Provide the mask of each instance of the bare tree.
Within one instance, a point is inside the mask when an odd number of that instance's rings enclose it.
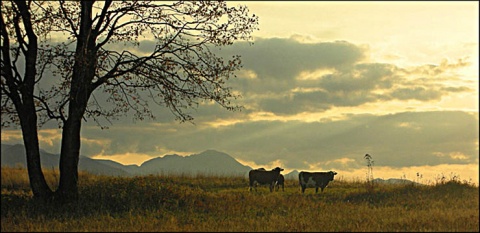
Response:
[[[78,166],[80,147],[80,136],[82,120],[93,119],[101,128],[105,126],[102,122],[133,114],[134,119],[142,120],[146,118],[156,119],[149,104],[153,103],[169,108],[179,121],[194,121],[193,116],[185,110],[198,107],[201,101],[214,101],[228,110],[234,111],[242,108],[230,102],[238,97],[225,83],[241,66],[240,56],[234,56],[228,60],[215,54],[215,49],[232,44],[236,40],[251,41],[251,33],[258,28],[258,16],[250,15],[247,6],[230,7],[223,1],[152,2],[148,1],[11,1],[2,3],[2,14],[0,28],[2,32],[1,63],[1,99],[2,128],[18,124],[21,128],[27,155],[27,164],[31,186],[34,196],[43,200],[71,201],[78,199]],[[57,121],[62,131],[62,137],[59,166],[60,170],[60,179],[58,189],[53,192],[47,185],[41,169],[37,128],[52,120]],[[141,44],[154,42],[149,50],[140,49]]]

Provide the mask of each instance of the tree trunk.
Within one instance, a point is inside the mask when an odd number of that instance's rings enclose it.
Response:
[[[36,124],[36,116],[34,108],[33,111],[25,111],[28,113],[20,114],[18,115],[22,116],[21,124],[23,139],[26,152],[27,166],[30,183],[34,198],[44,202],[51,200],[53,192],[50,188],[46,182],[44,175],[42,171],[39,149],[39,144],[37,131]]]
[[[75,63],[82,63],[84,64],[75,64],[72,76],[72,81],[70,94],[69,113],[68,118],[64,123],[62,134],[62,139],[60,161],[60,180],[59,187],[56,192],[56,198],[59,198],[61,202],[65,202],[76,201],[78,198],[78,166],[80,153],[81,137],[81,122],[83,118],[91,92],[89,88],[89,84],[95,74],[94,69],[90,64],[95,64],[95,60],[90,60],[94,62],[86,62],[86,64],[81,61],[87,61],[86,56],[79,56],[84,58],[81,58]]]
[[[69,117],[65,122],[63,128],[60,161],[60,181],[59,186],[56,192],[56,198],[61,202],[70,202],[78,200],[78,166],[80,153],[81,137],[81,122],[91,93],[88,89],[88,78],[90,74],[93,78],[92,72],[76,72],[74,71],[72,80],[77,80],[72,82],[71,93],[70,91],[71,98],[69,106]]]
[[[74,119],[71,116],[66,122],[63,128],[60,161],[59,167],[60,169],[60,181],[59,186],[56,192],[56,199],[61,202],[67,202],[76,201],[78,198],[78,165],[80,149],[80,137],[81,119]]]
[[[14,76],[11,66],[12,62],[10,58],[10,44],[9,37],[7,33],[3,18],[1,19],[2,39],[3,39],[2,48],[2,75],[5,75],[6,83],[10,90],[10,97],[15,106],[20,122],[26,154],[27,167],[30,184],[34,198],[44,201],[49,201],[52,197],[52,191],[46,182],[41,166],[37,126],[37,118],[33,94],[35,85],[37,53],[38,48],[37,37],[33,29],[29,7],[25,1],[15,1],[18,8],[18,12],[22,19],[23,27],[28,38],[27,48],[24,52],[25,60],[25,70],[23,82],[20,84],[16,84]],[[18,20],[16,23],[20,23]]]
[[[93,2],[87,1],[81,1],[81,15],[80,30],[77,39],[77,45],[75,55],[75,63],[73,68],[71,85],[69,96],[69,103],[68,118],[64,123],[62,134],[62,143],[60,163],[60,180],[59,187],[56,192],[56,198],[61,199],[58,201],[69,202],[74,201],[78,199],[78,168],[81,140],[81,122],[93,89],[91,82],[95,76],[97,59],[95,46],[96,34],[92,32],[92,18],[91,20]]]

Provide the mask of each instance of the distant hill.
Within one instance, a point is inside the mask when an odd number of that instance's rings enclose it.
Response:
[[[229,155],[225,153],[213,150],[207,150],[199,154],[195,154],[188,156],[182,156],[174,154],[161,157],[154,158],[145,162],[141,166],[133,165],[124,165],[114,161],[102,159],[94,159],[80,155],[79,166],[79,170],[83,170],[95,174],[119,176],[129,176],[155,174],[181,174],[194,175],[199,174],[224,176],[239,175],[247,175],[252,168],[242,164]],[[18,165],[26,167],[26,157],[24,145],[19,144],[13,145],[1,144],[1,165],[13,167]],[[52,154],[41,150],[41,163],[43,168],[49,169],[53,168],[58,170],[59,159],[59,155]]]
[[[125,171],[130,175],[128,176],[132,176],[140,173],[139,170],[139,166],[137,165],[124,165],[120,163],[111,160],[101,159],[92,159],[104,165],[120,169]]]
[[[253,168],[243,165],[229,155],[225,153],[213,150],[207,150],[199,154],[195,154],[188,156],[180,156],[175,154],[171,155],[167,155],[149,160],[145,162],[141,165],[139,170],[143,174],[181,173],[191,175],[201,174],[212,175],[227,175],[225,176],[234,175],[246,175]]]
[[[372,180],[374,181],[372,182],[376,183],[385,184],[420,184],[418,183],[410,180],[404,179],[392,178],[386,179],[376,178]]]
[[[289,173],[284,175],[285,179],[296,180],[298,180],[298,176],[299,172],[296,170],[294,170]]]
[[[373,183],[386,184],[420,184],[406,179],[401,179],[393,178],[385,179],[377,178],[373,180],[375,182]],[[296,180],[298,180],[298,176],[299,172],[300,171],[294,170],[287,174],[284,174],[285,179]]]
[[[26,167],[26,155],[24,146],[20,144],[13,145],[1,144],[2,149],[1,150],[1,162],[2,166],[21,166]],[[58,168],[58,156],[49,153],[43,150],[40,150],[41,158],[41,163],[42,167],[49,168]]]
[[[89,172],[93,174],[103,175],[122,176],[126,176],[131,175],[120,167],[105,165],[103,162],[83,156],[80,156],[79,161],[79,170],[83,170]],[[1,166],[11,166],[9,167],[21,166],[26,167],[26,154],[24,146],[20,144],[12,145],[5,144],[1,144]],[[43,150],[40,150],[40,157],[42,168],[49,169],[59,169],[59,155],[49,153]],[[114,164],[116,162],[110,161]]]

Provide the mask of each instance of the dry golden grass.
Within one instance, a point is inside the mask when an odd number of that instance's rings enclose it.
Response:
[[[376,185],[370,188],[363,182],[349,182],[338,180],[331,182],[324,192],[315,194],[313,189],[307,189],[306,193],[302,194],[296,180],[286,180],[285,192],[269,192],[268,187],[259,187],[257,192],[248,192],[248,178],[236,177],[154,175],[128,178],[96,176],[85,173],[80,173],[79,186],[81,198],[76,204],[46,206],[32,201],[28,178],[24,169],[2,168],[1,231],[170,231],[208,231],[219,232],[242,231],[268,231],[272,232],[285,231],[396,231],[460,231],[479,232],[479,188],[471,185],[452,181],[430,186],[400,185]],[[51,185],[57,182],[58,171],[46,171],[46,178]]]

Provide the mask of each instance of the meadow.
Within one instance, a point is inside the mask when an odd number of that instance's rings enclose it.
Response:
[[[64,205],[54,204],[47,205],[35,202],[32,198],[27,172],[24,168],[13,168],[1,167],[1,232],[40,232],[94,231],[111,232],[170,232],[174,231],[187,232],[203,231],[216,232],[244,231],[253,232],[305,232],[309,231],[402,232],[479,232],[479,188],[474,185],[456,180],[447,180],[431,185],[402,184],[402,185],[374,184],[364,181],[345,181],[337,178],[328,185],[324,191],[316,194],[314,189],[309,188],[302,194],[297,180],[285,180],[285,191],[272,192],[265,186],[260,186],[257,192],[248,192],[248,179],[244,177],[227,177],[200,175],[193,176],[181,175],[155,175],[132,177],[119,177],[99,176],[81,172],[79,176],[79,186],[80,198],[78,202]],[[58,171],[48,170],[44,174],[53,189],[58,182]]]

